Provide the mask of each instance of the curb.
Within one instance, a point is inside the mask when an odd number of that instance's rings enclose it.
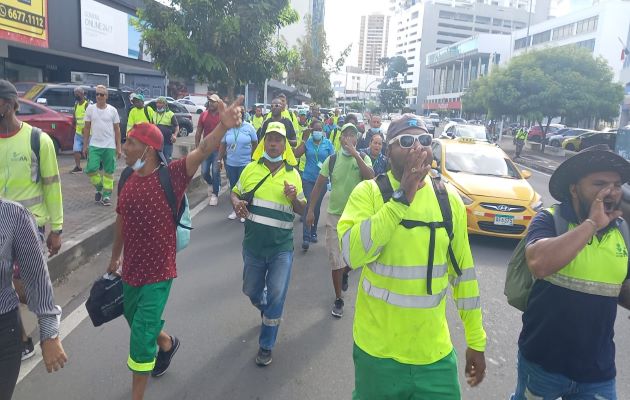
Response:
[[[550,175],[554,173],[555,170],[541,165],[535,162],[519,157],[520,158],[512,159],[514,163],[519,164],[526,167],[540,172],[545,173]]]
[[[51,280],[55,282],[62,278],[66,275],[82,266],[88,260],[113,242],[114,232],[114,227],[116,218],[115,213],[113,216],[79,235],[76,239],[64,242],[62,251],[58,254],[48,260],[48,269]],[[197,188],[204,182],[200,173],[192,179],[187,191],[188,192]],[[190,203],[191,209],[207,199],[203,196],[200,200]]]

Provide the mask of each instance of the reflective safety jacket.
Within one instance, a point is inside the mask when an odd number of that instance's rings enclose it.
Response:
[[[233,190],[240,197],[253,190],[260,181],[265,180],[254,193],[254,197],[248,207],[249,214],[245,223],[245,236],[242,246],[255,255],[261,257],[267,257],[283,251],[291,251],[293,247],[293,225],[294,215],[292,203],[284,194],[284,181],[296,187],[299,201],[306,200],[303,192],[301,179],[296,169],[285,163],[274,175],[270,175],[270,171],[262,159],[252,162],[246,166]]]
[[[298,130],[296,130],[297,142],[297,146],[306,141],[303,140],[303,136],[304,130],[309,126],[303,126],[298,123]],[[304,153],[299,159],[298,170],[303,172],[306,165],[306,156]]]
[[[155,112],[152,107],[145,106],[141,108],[134,107],[128,112],[127,131],[128,133],[132,129],[134,125],[145,122],[152,123],[155,117]]]
[[[51,138],[43,131],[40,136],[40,160],[36,159],[31,147],[31,126],[23,121],[21,129],[13,136],[0,138],[0,197],[9,200],[20,203],[34,215],[38,226],[43,227],[49,222],[53,231],[61,230],[63,223],[63,210],[61,186],[55,148]],[[38,169],[41,176],[38,183]]]
[[[85,125],[84,119],[88,105],[90,104],[86,98],[83,103],[76,102],[74,108],[75,129],[75,133],[79,135],[83,135],[83,129]]]
[[[431,180],[428,176],[410,206],[390,200],[385,204],[375,180],[362,181],[353,191],[337,227],[343,258],[352,269],[363,267],[358,290],[353,331],[354,341],[362,350],[375,357],[393,359],[401,363],[417,365],[431,364],[446,357],[453,349],[445,312],[445,299],[449,284],[452,288],[454,300],[464,325],[468,347],[478,351],[485,351],[486,336],[482,323],[479,290],[467,234],[467,218],[464,205],[457,194],[449,190],[449,199],[452,210],[453,234],[451,245],[462,275],[458,277],[448,256],[449,239],[445,228],[435,229],[435,248],[432,277],[432,294],[428,294],[426,281],[429,262],[430,227],[419,226],[409,229],[400,224],[403,219],[430,223],[444,221]],[[400,184],[389,171],[388,176],[393,189],[398,190]]]
[[[518,130],[515,137],[517,141],[518,140],[526,140],[528,135],[526,131],[522,128]]]
[[[341,129],[339,128],[335,128],[335,129],[331,131],[329,135],[329,139],[333,144],[335,151],[340,151],[341,147],[341,140],[340,142],[341,134]]]
[[[265,119],[265,117],[261,115],[262,116],[256,116],[254,115],[251,120],[251,122],[257,132],[260,128],[261,128]]]

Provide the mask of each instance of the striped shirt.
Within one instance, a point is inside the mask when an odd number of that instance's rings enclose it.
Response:
[[[37,315],[40,327],[40,340],[44,340],[56,336],[59,330],[59,317],[62,311],[54,304],[53,291],[43,247],[35,221],[31,213],[22,206],[16,203],[0,199],[0,254],[0,315],[8,313],[18,307],[19,303],[18,297],[12,285],[13,271],[13,265],[17,264],[20,268],[20,275],[24,282],[29,309]]]

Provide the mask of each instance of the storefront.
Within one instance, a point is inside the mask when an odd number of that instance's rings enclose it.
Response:
[[[165,94],[165,75],[156,70],[148,53],[143,50],[140,33],[134,27],[136,8],[142,6],[144,0],[3,0],[0,6],[0,77],[16,82],[72,82],[86,84],[102,83],[110,86],[142,91],[153,96]]]

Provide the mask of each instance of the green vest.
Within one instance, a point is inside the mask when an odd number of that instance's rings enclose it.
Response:
[[[160,113],[156,111],[152,116],[152,122],[156,125],[168,126],[172,126],[172,120],[174,116],[174,114],[171,110],[167,109],[164,113]]]
[[[86,112],[87,107],[90,103],[86,100],[84,100],[84,103],[80,104],[77,102],[74,107],[74,116],[76,123],[75,133],[79,135],[83,135],[83,129],[85,125],[84,119]]]

